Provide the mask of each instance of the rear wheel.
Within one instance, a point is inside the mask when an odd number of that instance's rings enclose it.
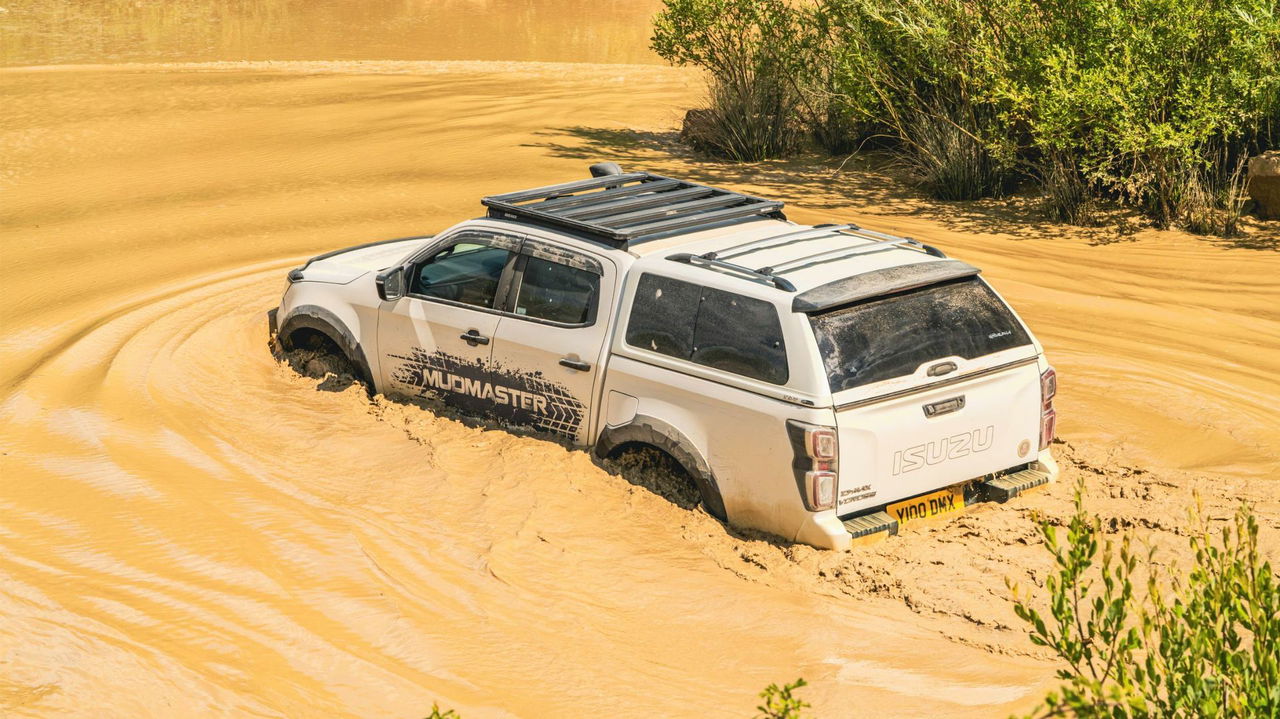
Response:
[[[607,466],[632,484],[642,487],[685,509],[693,509],[703,500],[698,484],[680,464],[668,453],[655,447],[638,443],[628,443],[614,450],[607,461]]]

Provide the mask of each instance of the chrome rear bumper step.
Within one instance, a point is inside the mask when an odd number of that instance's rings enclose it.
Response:
[[[896,535],[898,531],[898,522],[885,511],[880,511],[869,514],[853,517],[842,521],[843,525],[854,540],[886,532],[888,536]]]
[[[1047,485],[1051,479],[1051,473],[1042,470],[1029,468],[1017,472],[1001,476],[983,483],[979,485],[981,501],[990,501],[1001,503],[1035,488]]]

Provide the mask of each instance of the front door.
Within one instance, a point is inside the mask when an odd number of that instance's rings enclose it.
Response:
[[[412,396],[440,395],[447,402],[475,414],[491,413],[498,399],[488,384],[494,340],[502,318],[500,312],[513,272],[520,239],[489,233],[465,233],[435,247],[407,267],[407,294],[400,299],[383,303],[378,328],[378,348],[382,358],[383,383],[390,391]]]
[[[536,407],[516,419],[541,430],[558,434],[580,444],[589,444],[591,408],[601,379],[601,365],[609,317],[612,312],[616,270],[610,261],[533,239],[526,239],[511,282],[509,313],[499,325],[492,360],[495,375],[531,394]]]

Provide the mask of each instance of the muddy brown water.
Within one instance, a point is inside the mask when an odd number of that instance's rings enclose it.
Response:
[[[662,60],[648,48],[649,22],[661,3],[651,0],[323,0],[6,0],[0,7],[0,65],[115,61],[340,60],[457,60],[658,63]]]
[[[681,111],[702,95],[697,75],[647,63],[635,5],[567,2],[449,3],[463,20],[381,22],[405,7],[443,13],[432,3],[370,3],[377,27],[324,25],[314,48],[297,35],[273,58],[202,39],[187,53],[172,30],[138,31],[133,16],[100,22],[104,33],[152,37],[94,55],[33,32],[1,14],[6,41],[25,31],[20,51],[7,46],[0,87],[0,705],[11,716],[422,716],[435,700],[470,717],[750,716],[763,685],[805,676],[818,715],[987,716],[1029,706],[1044,691],[1053,669],[1012,630],[982,619],[1003,603],[1004,543],[1026,538],[1025,507],[983,507],[971,516],[897,538],[890,554],[869,555],[894,585],[894,567],[905,566],[928,604],[901,601],[901,593],[831,583],[863,561],[741,537],[595,466],[587,456],[540,439],[478,428],[351,390],[328,393],[269,356],[264,315],[284,288],[284,272],[310,254],[374,239],[435,231],[479,211],[479,196],[578,176],[601,157],[785,198],[799,221],[850,220],[923,238],[981,266],[1036,330],[1061,373],[1061,434],[1096,456],[1229,481],[1276,506],[1280,266],[1273,252],[1227,247],[1177,233],[1144,232],[1119,244],[1027,220],[1022,208],[925,204],[878,175],[780,164],[741,168],[691,161],[668,143]],[[543,19],[499,43],[466,20],[519,6]],[[446,56],[379,54],[370,37],[459,49]],[[340,23],[337,2],[315,11],[281,2],[287,20]],[[616,64],[554,64],[571,53]],[[627,39],[600,52],[596,31]],[[147,61],[31,68],[44,62]]]

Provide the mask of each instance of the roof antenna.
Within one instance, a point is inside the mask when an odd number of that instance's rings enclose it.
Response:
[[[603,162],[590,165],[589,169],[592,177],[600,177],[614,175],[620,175],[624,173],[621,168],[617,163],[611,162]]]

